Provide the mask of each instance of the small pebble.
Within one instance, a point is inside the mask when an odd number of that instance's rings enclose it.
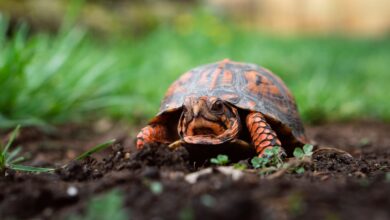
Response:
[[[68,196],[71,196],[72,197],[77,195],[78,193],[78,189],[76,187],[72,186],[71,186],[67,188],[67,192]]]

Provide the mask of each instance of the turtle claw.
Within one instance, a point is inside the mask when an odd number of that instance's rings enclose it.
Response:
[[[280,148],[280,150],[278,154],[279,158],[283,160],[287,157],[287,154],[284,149]]]
[[[168,145],[168,148],[172,150],[175,150],[181,147],[184,142],[182,140],[178,140]]]

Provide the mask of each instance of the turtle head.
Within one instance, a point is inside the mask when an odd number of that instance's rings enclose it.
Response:
[[[183,109],[178,126],[178,131],[181,138],[184,142],[191,144],[221,144],[230,140],[237,138],[240,127],[240,117],[237,108],[225,101],[213,96],[202,96],[198,97],[190,96],[185,98]]]

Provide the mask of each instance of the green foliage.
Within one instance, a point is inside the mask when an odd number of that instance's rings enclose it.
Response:
[[[257,156],[252,158],[251,161],[252,166],[256,169],[260,169],[270,167],[279,168],[283,166],[283,161],[280,157],[280,153],[281,147],[277,146],[274,147],[269,149],[266,149],[265,152],[265,157],[257,157]]]
[[[311,157],[313,153],[313,145],[309,144],[305,144],[303,147],[304,148],[298,148],[300,147],[295,148],[293,153],[294,157],[296,157],[298,159],[302,159],[304,157]]]
[[[303,174],[305,172],[305,168],[300,166],[297,167],[293,170],[298,174]]]
[[[210,162],[217,165],[225,165],[229,163],[229,159],[227,155],[218,154],[216,158],[212,158],[211,157]]]
[[[268,158],[258,157],[256,156],[251,159],[251,163],[252,165],[255,169],[267,167],[265,166],[269,163],[269,159]]]
[[[234,168],[239,170],[243,170],[247,169],[247,165],[242,163],[235,163],[233,166]]]
[[[163,186],[160,182],[156,181],[153,181],[148,184],[151,192],[154,194],[158,195],[162,193],[164,188]]]
[[[101,112],[103,108],[123,106],[127,106],[135,99],[130,98],[132,92],[118,93],[118,87],[130,81],[125,82],[120,79],[123,72],[118,70],[119,66],[114,55],[108,50],[96,47],[96,43],[92,43],[83,31],[77,28],[61,32],[56,36],[41,34],[28,37],[28,30],[26,26],[22,25],[17,29],[15,34],[10,38],[6,38],[6,33],[8,22],[0,16],[0,86],[3,92],[0,98],[0,127],[11,127],[17,124],[40,125],[44,126],[48,123],[59,123],[83,118],[88,119],[87,115],[96,116],[96,112]]]
[[[78,156],[75,160],[82,160],[91,155],[105,149],[110,146],[115,142],[115,139],[113,139],[106,142],[99,144],[95,146]]]
[[[302,147],[304,148],[298,148],[300,147],[295,148],[293,153],[294,157],[298,160],[304,160],[305,158],[309,158],[312,156],[313,152],[313,145],[309,144],[306,144]],[[305,172],[305,168],[302,166],[297,166],[292,169],[298,174],[302,174]]]
[[[72,220],[102,220],[106,219],[115,220],[124,220],[129,219],[128,213],[126,211],[123,207],[123,196],[118,190],[113,190],[103,195],[93,198],[92,198],[88,204],[85,214],[82,216],[71,216],[67,219]]]
[[[28,166],[17,164],[24,160],[24,159],[25,158],[21,156],[17,156],[19,155],[21,151],[21,147],[17,147],[13,150],[10,151],[10,148],[13,143],[13,142],[18,135],[19,134],[20,126],[18,125],[12,132],[10,136],[8,141],[5,146],[0,145],[0,172],[4,171],[6,168],[19,171],[30,172],[51,172],[55,170],[52,168],[45,168]]]

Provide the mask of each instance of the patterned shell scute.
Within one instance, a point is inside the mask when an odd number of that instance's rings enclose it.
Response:
[[[296,105],[293,97],[288,89],[280,79],[268,70],[254,64],[239,63],[228,60],[225,60],[217,63],[205,65],[191,70],[183,75],[170,86],[161,105],[159,115],[167,111],[171,111],[182,107],[185,97],[190,96],[215,96],[227,101],[240,108],[248,110],[260,112],[280,122],[285,126],[292,130],[293,135],[297,138],[304,137],[304,129],[298,114]]]

